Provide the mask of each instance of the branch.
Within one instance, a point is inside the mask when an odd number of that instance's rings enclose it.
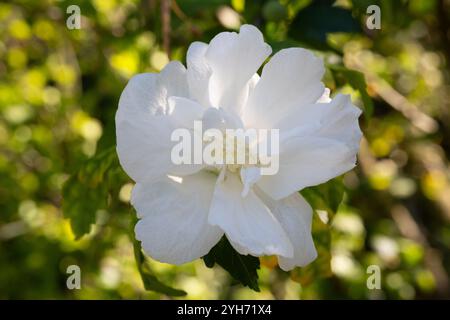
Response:
[[[161,14],[162,30],[163,44],[163,48],[166,53],[169,58],[170,56],[170,43],[171,23],[170,25],[171,18],[170,14],[171,4],[171,0],[161,0]]]

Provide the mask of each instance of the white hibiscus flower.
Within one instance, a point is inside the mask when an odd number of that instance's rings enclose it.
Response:
[[[297,191],[303,188],[323,183],[355,167],[361,133],[358,123],[360,110],[352,104],[348,96],[338,95],[333,99],[329,99],[329,92],[320,81],[325,71],[322,60],[310,52],[300,48],[284,49],[275,54],[264,67],[260,77],[256,72],[271,53],[271,49],[258,29],[250,25],[242,25],[239,33],[229,32],[219,33],[209,44],[194,42],[187,51],[187,68],[175,61],[169,63],[159,74],[151,73],[139,74],[132,78],[122,93],[116,117],[117,150],[121,164],[130,177],[136,182],[131,199],[140,219],[135,228],[136,238],[142,242],[143,250],[154,259],[171,264],[182,264],[206,255],[224,234],[239,253],[256,256],[277,254],[280,267],[285,270],[310,263],[317,255],[311,235],[312,209]],[[256,167],[227,167],[219,173],[201,165],[174,165],[170,157],[174,143],[170,139],[173,130],[182,127],[192,127],[193,120],[202,120],[205,127],[280,129],[279,170],[276,175],[259,175]]]

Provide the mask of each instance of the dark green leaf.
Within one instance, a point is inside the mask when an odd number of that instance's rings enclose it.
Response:
[[[171,296],[182,296],[187,295],[185,291],[173,288],[165,284],[158,280],[156,276],[154,275],[146,262],[145,258],[141,250],[141,244],[133,238],[134,253],[137,266],[143,282],[144,288],[149,291],[153,291]]]
[[[260,263],[258,258],[248,255],[244,256],[235,251],[227,239],[224,236],[211,250],[203,259],[207,267],[212,268],[216,263],[229,272],[232,277],[241,283],[241,284],[259,292],[257,268],[258,270],[260,267]]]
[[[271,0],[267,2],[266,2],[262,10],[262,14],[265,19],[269,21],[280,21],[286,18],[287,14],[287,10],[286,7],[281,4],[276,0]]]
[[[288,35],[292,38],[302,42],[308,43],[319,49],[327,48],[327,34],[339,32],[353,33],[357,33],[361,31],[361,28],[359,22],[353,18],[351,11],[338,7],[334,7],[327,1],[314,1],[311,5],[299,11],[293,20],[290,26]]]
[[[182,11],[189,16],[193,16],[199,12],[212,9],[215,9],[220,6],[229,4],[229,1],[225,0],[210,0],[206,1],[202,0],[184,0],[177,2]]]

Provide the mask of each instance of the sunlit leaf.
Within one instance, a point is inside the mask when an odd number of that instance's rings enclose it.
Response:
[[[367,85],[365,79],[364,74],[358,71],[349,69],[342,66],[336,65],[330,65],[329,67],[333,73],[334,77],[339,81],[340,80],[345,83],[347,83],[360,93],[361,98],[364,105],[364,115],[366,119],[370,119],[373,113],[374,107],[373,102],[371,98],[367,92]]]
[[[331,219],[336,212],[341,202],[342,202],[345,191],[341,176],[319,185],[306,188],[300,191],[302,195],[315,210],[324,210],[328,212],[328,218]]]
[[[118,168],[118,162],[114,147],[104,151],[85,162],[82,167],[67,180],[63,188],[63,198],[62,207],[64,216],[70,219],[70,224],[74,234],[77,239],[90,232],[91,225],[95,223],[97,210],[107,207],[108,191],[108,177],[113,167]]]

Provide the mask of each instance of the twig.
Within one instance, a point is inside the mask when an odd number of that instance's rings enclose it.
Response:
[[[161,18],[162,28],[163,46],[164,50],[166,53],[169,58],[170,56],[170,40],[171,26],[170,22],[171,18],[170,13],[171,4],[171,0],[161,0]]]
[[[176,16],[181,20],[184,21],[188,20],[188,19],[187,15],[183,12],[175,0],[172,0],[171,3],[171,7]]]
[[[384,100],[393,108],[403,114],[404,117],[411,121],[412,125],[426,133],[435,133],[438,129],[438,123],[431,117],[419,110],[417,106],[412,103],[405,97],[391,86],[388,82],[367,70],[359,63],[353,59],[352,60],[349,67],[356,69],[364,73],[369,86]]]

